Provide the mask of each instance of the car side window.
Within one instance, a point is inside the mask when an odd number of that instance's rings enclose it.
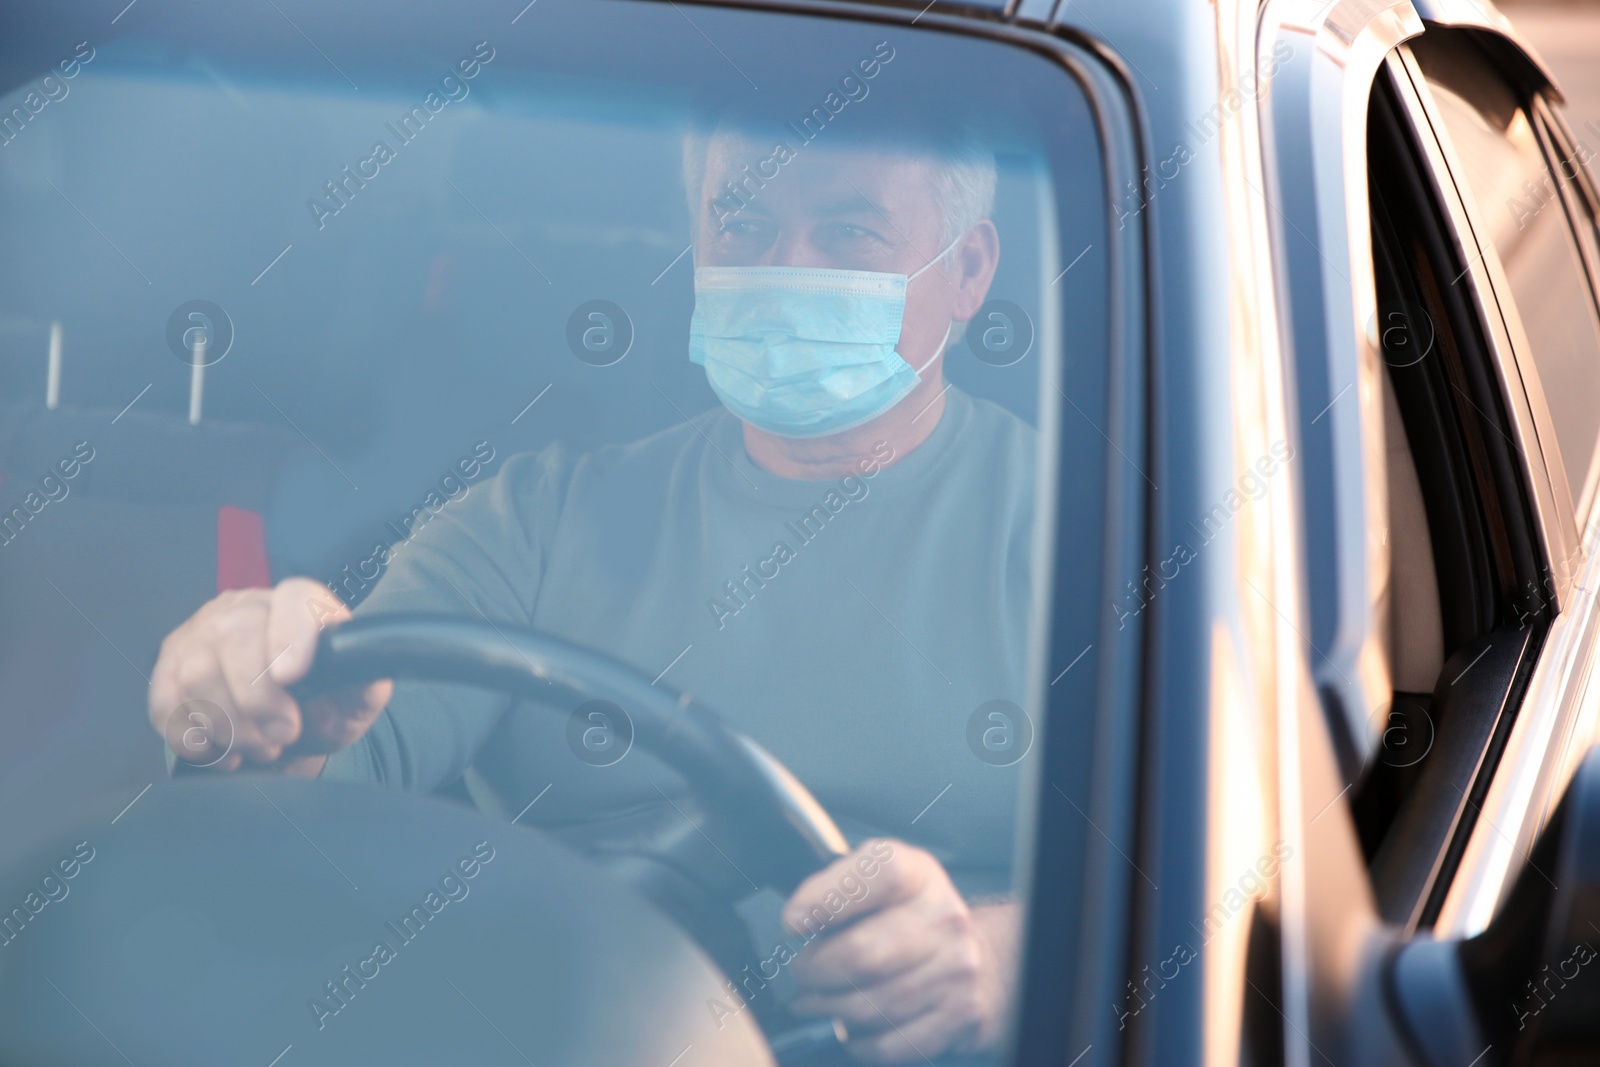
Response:
[[[1579,161],[1548,154],[1537,115],[1494,70],[1488,58],[1471,39],[1460,35],[1429,34],[1414,43],[1412,49],[1446,129],[1438,132],[1453,144],[1465,195],[1476,204],[1476,223],[1490,231],[1478,237],[1496,251],[1511,291],[1500,296],[1516,305],[1526,339],[1527,353],[1537,371],[1571,495],[1581,517],[1590,495],[1600,431],[1600,331],[1586,269],[1563,206],[1562,186],[1572,183]]]
[[[1470,265],[1459,249],[1476,247],[1450,197],[1451,180],[1410,94],[1410,80],[1394,63],[1373,88],[1368,117],[1368,172],[1375,312],[1372,326],[1384,367],[1388,526],[1381,532],[1391,560],[1389,615],[1392,692],[1376,751],[1355,784],[1353,807],[1380,914],[1405,929],[1429,925],[1442,904],[1460,848],[1474,821],[1474,796],[1490,773],[1497,740],[1513,719],[1528,665],[1534,657],[1540,616],[1519,603],[1516,591],[1537,571],[1538,553],[1526,516],[1527,467],[1516,448],[1490,333],[1486,294],[1457,283]]]

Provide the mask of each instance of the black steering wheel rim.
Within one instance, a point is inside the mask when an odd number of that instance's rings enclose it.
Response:
[[[631,719],[634,743],[679,773],[708,813],[738,813],[738,818],[722,820],[746,874],[754,881],[788,894],[807,877],[848,852],[848,843],[826,811],[794,775],[761,746],[690,695],[654,684],[632,667],[596,651],[529,628],[433,613],[393,613],[355,619],[322,633],[312,669],[293,689],[298,699],[386,678],[467,684],[550,705],[602,699],[620,706]]]

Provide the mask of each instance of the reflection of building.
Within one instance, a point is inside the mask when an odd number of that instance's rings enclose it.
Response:
[[[1592,121],[1600,125],[1600,61],[1600,0],[1539,0],[1535,3],[1513,1],[1498,4],[1551,68],[1566,97],[1566,118],[1575,131]],[[1600,146],[1580,132],[1579,137],[1600,151]]]

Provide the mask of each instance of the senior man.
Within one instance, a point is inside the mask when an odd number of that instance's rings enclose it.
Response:
[[[968,716],[987,700],[1023,701],[1034,453],[1034,432],[1011,414],[946,385],[942,369],[951,342],[982,305],[998,264],[994,157],[974,135],[930,121],[888,130],[861,122],[775,154],[771,135],[730,120],[686,142],[685,171],[694,206],[695,307],[687,349],[723,406],[640,441],[575,456],[559,445],[507,459],[495,477],[423,528],[356,613],[432,610],[507,619],[598,648],[705,700],[786,762],[842,824],[856,851],[802,884],[782,908],[792,932],[866,856],[893,856],[835,924],[794,959],[792,1012],[845,1021],[855,1058],[886,1063],[994,1050],[1004,1028],[1017,952],[1019,906],[1008,893],[1017,778],[961,752]],[[591,841],[667,799],[643,756],[601,770],[573,760],[559,716],[509,714],[506,700],[442,686],[387,682],[299,706],[287,689],[310,669],[320,627],[350,614],[324,585],[294,577],[269,590],[233,591],[210,601],[164,641],[151,683],[149,713],[158,730],[185,700],[211,700],[234,719],[234,741],[221,769],[247,765],[431,791],[461,780],[480,807],[509,814],[554,782],[527,820]],[[938,787],[918,777],[929,766],[952,795],[918,815]]]

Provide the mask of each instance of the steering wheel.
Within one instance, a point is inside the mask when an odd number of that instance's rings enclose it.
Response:
[[[666,823],[587,853],[657,904],[684,928],[731,978],[758,958],[733,905],[756,887],[778,889],[785,897],[803,880],[849,850],[845,837],[803,784],[757,742],[729,727],[719,715],[685,695],[655,686],[634,669],[595,651],[528,629],[442,615],[393,614],[353,620],[322,635],[312,671],[296,688],[298,698],[385,678],[464,683],[551,705],[575,707],[582,701],[604,700],[622,709],[632,727],[632,742],[661,760],[688,782],[689,796],[666,815]],[[776,1042],[829,1043],[836,1034],[831,1028],[800,1027],[768,998],[756,1000],[756,1015]]]
[[[691,698],[656,686],[633,668],[594,651],[533,630],[443,615],[399,613],[355,620],[323,633],[312,671],[295,689],[301,697],[385,678],[464,683],[559,707],[601,699],[622,708],[632,726],[632,743],[660,759],[688,783],[689,797],[675,808],[666,825],[588,853],[663,909],[732,977],[756,959],[744,925],[732,907],[756,885],[789,895],[802,881],[848,851],[848,843],[826,811],[794,775],[753,739],[730,728],[718,714]],[[768,997],[756,1000],[756,1013],[782,1059],[788,1051],[802,1058],[835,1043],[840,1033],[828,1024],[799,1025]]]
[[[629,903],[628,891],[554,841],[439,800],[339,782],[201,773],[144,792],[109,825],[96,797],[15,839],[0,862],[0,895],[41,909],[20,935],[11,932],[0,969],[0,1057],[71,1064],[107,1062],[111,1046],[171,1064],[215,1062],[220,1049],[265,1063],[291,1044],[298,1062],[350,1062],[387,1048],[386,1063],[433,1062],[443,1059],[552,1063],[667,1062],[694,1043],[697,1062],[770,1063],[768,1053],[809,1052],[832,1039],[816,1033],[759,1038],[750,1014],[727,1020],[706,1012],[749,943],[726,938],[729,924],[744,932],[726,904],[755,883],[784,892],[847,851],[845,838],[806,788],[771,755],[688,695],[671,694],[608,656],[529,630],[438,615],[388,615],[353,620],[322,635],[313,671],[296,688],[299,697],[382,678],[464,683],[546,703],[604,699],[627,710],[636,744],[678,772],[689,786],[680,831],[642,842],[611,865],[678,921]],[[497,856],[435,922],[457,933],[404,938],[423,890],[429,911],[468,876],[439,878],[486,847]],[[741,874],[733,890],[701,875],[693,846],[714,843]],[[465,1019],[451,1045],[429,1028],[440,1013]],[[372,956],[374,934],[395,948],[399,966]],[[689,946],[684,930],[723,967],[718,975]]]
[[[678,772],[688,784],[699,815],[716,833],[695,825],[696,836],[708,838],[733,851],[744,878],[788,894],[806,878],[849,851],[847,841],[826,811],[794,775],[755,741],[729,727],[720,716],[691,697],[655,686],[633,668],[594,651],[533,630],[436,614],[398,613],[354,620],[323,633],[311,672],[295,688],[297,699],[386,678],[463,683],[550,705],[602,699],[623,708],[632,724],[633,742]],[[694,838],[675,834],[671,843],[657,843],[657,856],[669,864]]]

